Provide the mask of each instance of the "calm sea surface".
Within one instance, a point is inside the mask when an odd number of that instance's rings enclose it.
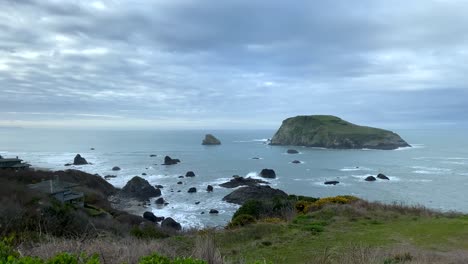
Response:
[[[120,188],[134,176],[148,173],[144,177],[153,185],[160,184],[164,186],[163,196],[170,204],[163,208],[148,208],[159,216],[171,216],[186,227],[223,226],[238,207],[220,200],[232,190],[222,188],[216,185],[231,179],[232,175],[251,176],[256,177],[262,168],[273,168],[277,174],[277,179],[271,180],[272,186],[290,193],[319,197],[348,194],[371,200],[387,202],[402,202],[408,204],[420,204],[434,209],[468,212],[468,143],[466,130],[395,130],[414,147],[390,151],[370,150],[332,150],[296,147],[300,154],[286,154],[287,147],[265,145],[266,139],[271,138],[275,131],[271,130],[251,131],[83,131],[38,129],[0,129],[0,155],[7,157],[18,156],[34,166],[49,168],[54,170],[65,169],[64,164],[72,161],[77,152],[94,165],[76,166],[72,168],[102,175],[118,175],[109,182]],[[212,133],[222,141],[222,146],[202,146],[201,141],[207,132]],[[364,177],[383,173],[390,177],[390,181],[365,182]],[[164,155],[181,159],[182,163],[172,166],[162,166]],[[177,185],[179,175],[184,175],[188,170],[195,171],[196,177],[183,179],[184,185]],[[323,181],[336,180],[342,182],[335,186],[324,186]],[[204,190],[208,184],[215,185],[214,193],[208,193]],[[191,187],[196,187],[199,191],[193,195],[186,192]],[[220,211],[220,215],[211,215],[207,213],[212,208]],[[117,172],[111,170],[114,165],[123,169]],[[303,164],[291,164],[294,159],[301,160]],[[158,157],[149,157],[155,153]]]

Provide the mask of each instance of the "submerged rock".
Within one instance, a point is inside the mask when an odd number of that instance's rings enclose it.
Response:
[[[378,179],[386,180],[390,180],[387,176],[381,173],[380,172],[377,176]]]
[[[112,178],[116,178],[118,176],[114,175],[107,175],[103,177],[107,180]]]
[[[335,185],[341,183],[338,181],[327,181],[323,183],[326,185]]]
[[[221,143],[216,137],[211,134],[206,134],[205,137],[205,139],[203,139],[202,144],[203,145],[220,145]]]
[[[259,200],[270,201],[275,198],[283,198],[285,199],[289,196],[283,191],[278,189],[274,189],[269,186],[249,186],[247,187],[242,187],[234,191],[223,198],[223,201],[242,205],[249,200]]]
[[[153,197],[157,197],[161,195],[161,190],[157,189],[150,185],[148,181],[138,176],[135,176],[122,188],[121,193],[122,195],[136,198],[142,200],[148,200],[148,199]]]
[[[79,154],[77,154],[74,159],[73,165],[87,165],[88,163],[86,159],[84,158]]]
[[[297,150],[293,149],[288,149],[287,152],[289,154],[298,154],[299,152]]]
[[[284,145],[299,146],[318,147],[338,149],[361,149],[365,148],[372,149],[382,149],[387,150],[402,147],[409,147],[410,145],[395,133],[387,130],[363,126],[356,125],[331,115],[313,115],[309,116],[297,116],[284,120],[281,126],[275,134],[270,143],[272,145]]]
[[[260,172],[260,176],[264,178],[276,178],[276,174],[274,170],[272,169],[264,169]]]
[[[290,163],[296,164],[298,164],[303,163],[301,161],[297,160],[294,160]]]
[[[269,184],[268,182],[258,179],[254,179],[250,177],[246,178],[235,175],[238,177],[235,177],[228,182],[223,183],[218,186],[220,186],[226,188],[235,188],[241,186],[255,186],[259,184]]]
[[[112,171],[119,171],[122,169],[120,167],[116,166],[115,165],[112,169]]]
[[[150,157],[157,157],[157,155],[153,154],[151,154]]]

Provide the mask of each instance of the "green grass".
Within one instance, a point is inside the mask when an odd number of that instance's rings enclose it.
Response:
[[[468,250],[468,216],[451,217],[442,215],[428,216],[409,215],[378,211],[358,217],[347,211],[337,211],[330,217],[329,209],[325,208],[321,211],[311,214],[298,217],[290,223],[274,224],[260,223],[233,230],[218,232],[216,236],[217,242],[223,256],[234,263],[245,261],[249,263],[258,260],[264,260],[276,263],[307,263],[306,260],[317,254],[322,254],[326,251],[341,252],[353,245],[357,244],[374,248],[389,248],[404,245],[409,245],[426,250],[447,251]],[[341,206],[334,206],[335,209]]]

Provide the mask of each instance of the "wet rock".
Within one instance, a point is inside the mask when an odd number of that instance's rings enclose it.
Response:
[[[185,175],[185,177],[195,177],[195,173],[192,171],[188,171]]]
[[[174,165],[180,162],[180,160],[178,159],[172,159],[171,157],[167,156],[165,156],[164,160],[164,164],[162,165]]]
[[[369,176],[365,178],[365,181],[376,181],[376,178],[373,176]]]
[[[214,190],[213,186],[209,185],[207,187],[207,192],[213,192],[213,188]]]
[[[157,155],[153,154],[151,154],[150,157],[157,157]]]
[[[189,188],[188,193],[196,193],[197,191],[198,190],[194,187],[190,187],[192,188]]]
[[[205,137],[205,139],[203,139],[202,144],[203,145],[220,145],[221,143],[216,137],[211,134],[206,134]]]
[[[178,176],[178,178],[185,178],[185,177],[181,175],[182,176]]]
[[[73,165],[84,165],[88,164],[88,163],[85,158],[84,158],[79,154],[77,154],[74,159]]]
[[[154,202],[156,203],[154,204],[161,205],[165,204],[165,200],[161,197],[159,198]]]
[[[70,166],[74,164],[71,163],[68,163],[64,164],[64,166]]]
[[[196,205],[200,204],[200,201],[195,202],[195,206]]]
[[[381,173],[380,172],[377,176],[378,179],[386,180],[390,180],[387,176]]]
[[[151,212],[147,211],[143,213],[143,218],[152,222],[157,222],[157,217]]]
[[[116,178],[118,176],[114,175],[107,175],[103,177],[107,180],[108,180],[112,178]]]
[[[215,209],[211,209],[209,212],[209,214],[218,214],[219,212],[219,211]]]
[[[297,160],[294,160],[290,163],[296,164],[298,164],[303,163],[301,161]]]
[[[276,174],[274,170],[272,169],[264,169],[260,172],[260,176],[264,178],[276,178]]]
[[[326,185],[336,185],[340,183],[339,181],[327,181],[323,183]]]
[[[112,169],[112,171],[119,171],[122,169],[120,167],[116,166],[115,165]]]
[[[155,188],[161,189],[164,188],[162,185],[155,185]]]
[[[184,182],[181,181],[177,182],[177,184],[184,184],[182,183]]]
[[[146,173],[142,173],[142,176],[146,176],[147,174]]]
[[[261,158],[257,157],[254,157],[251,159],[255,160],[259,160]]]

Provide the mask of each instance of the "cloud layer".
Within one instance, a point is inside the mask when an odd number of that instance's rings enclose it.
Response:
[[[211,1],[173,0],[169,1],[121,0],[105,1],[8,0],[0,2],[0,125],[147,128],[276,128],[285,117],[301,114],[334,114],[355,122],[370,124],[406,125],[452,123],[465,123],[468,110],[468,15],[468,2],[455,0],[377,1],[370,0],[355,2],[344,0],[322,1],[251,1],[243,0]]]

